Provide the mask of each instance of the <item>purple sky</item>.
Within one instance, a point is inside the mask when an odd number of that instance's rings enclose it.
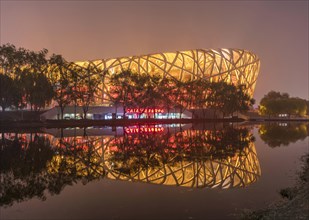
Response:
[[[257,54],[261,60],[261,70],[258,79],[254,97],[259,101],[265,94],[271,90],[286,92],[293,96],[309,99],[308,84],[308,1],[216,1],[179,1],[155,1],[149,2],[133,1],[21,1],[1,1],[0,28],[0,44],[9,43],[36,51],[46,47],[52,53],[60,53],[69,61],[96,59],[164,52],[202,48],[240,48],[249,50]]]

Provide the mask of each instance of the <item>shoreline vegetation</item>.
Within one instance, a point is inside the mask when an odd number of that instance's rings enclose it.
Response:
[[[262,209],[256,210],[245,210],[241,215],[241,219],[247,220],[262,220],[285,219],[309,219],[309,153],[308,153],[301,157],[302,165],[301,171],[298,174],[297,180],[296,184],[292,187],[285,188],[280,190],[280,194],[282,199],[271,204],[267,207]]]

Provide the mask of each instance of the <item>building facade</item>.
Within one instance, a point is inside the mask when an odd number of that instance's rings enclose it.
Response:
[[[87,68],[89,66],[95,67],[98,71],[94,74],[101,79],[101,83],[98,85],[94,104],[99,105],[110,105],[109,82],[110,75],[114,74],[120,73],[121,71],[131,69],[133,72],[151,74],[158,74],[164,77],[170,78],[174,78],[180,81],[188,81],[203,78],[213,82],[223,81],[237,85],[242,84],[246,85],[248,94],[252,97],[253,95],[260,67],[260,60],[256,55],[248,51],[239,49],[206,49],[196,49],[194,50],[182,51],[135,56],[90,61],[76,62],[77,65]],[[106,70],[111,74],[106,75]]]
[[[122,107],[111,112],[112,103],[111,100],[109,80],[112,75],[130,69],[132,72],[148,74],[157,74],[163,77],[175,79],[179,81],[190,81],[198,79],[205,79],[211,82],[217,82],[222,81],[236,85],[242,84],[246,86],[246,91],[252,98],[254,91],[260,67],[260,60],[256,55],[248,51],[240,49],[194,49],[196,50],[181,51],[162,53],[107,59],[89,61],[75,62],[75,64],[84,68],[90,68],[94,70],[89,77],[96,77],[100,82],[95,90],[95,98],[89,109],[89,118],[96,119],[109,119],[113,117],[112,114],[118,114],[114,117],[122,117],[123,113]],[[74,113],[82,113],[81,107],[75,108],[73,112],[72,107],[68,107],[65,111],[65,117],[72,118]],[[158,118],[178,118],[180,113],[175,110],[167,115],[161,113],[157,114]],[[59,117],[60,109],[53,109],[52,112],[48,112],[42,117],[49,118],[54,118]],[[182,116],[186,118],[192,117],[192,113],[188,112]],[[129,112],[128,117],[134,117]]]

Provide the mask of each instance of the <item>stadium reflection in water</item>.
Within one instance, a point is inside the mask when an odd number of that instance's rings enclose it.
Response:
[[[128,128],[96,128],[83,130],[83,135],[79,136],[80,131],[75,129],[64,131],[60,129],[46,131],[55,135],[43,133],[39,134],[3,134],[1,153],[1,173],[3,185],[1,189],[2,200],[1,205],[11,205],[15,202],[29,199],[35,196],[44,199],[44,192],[47,188],[51,194],[59,194],[65,186],[81,181],[85,184],[93,180],[104,178],[127,181],[176,186],[202,188],[223,188],[244,187],[257,181],[261,174],[260,167],[254,144],[254,138],[248,129],[228,127],[220,129],[198,129],[162,126],[150,127],[139,126]],[[57,138],[57,132],[63,136]],[[99,131],[100,135],[94,134]]]

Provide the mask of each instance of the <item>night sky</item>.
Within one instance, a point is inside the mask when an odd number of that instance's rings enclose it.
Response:
[[[40,1],[1,1],[1,40],[1,44],[9,43],[32,50],[39,50],[46,47],[51,53],[62,54],[68,61],[77,61],[146,54],[160,52],[171,52],[179,50],[218,48],[240,48],[255,52],[261,59],[261,68],[254,97],[258,101],[270,90],[286,92],[293,96],[309,99],[308,88],[308,1],[188,1],[150,1]]]

